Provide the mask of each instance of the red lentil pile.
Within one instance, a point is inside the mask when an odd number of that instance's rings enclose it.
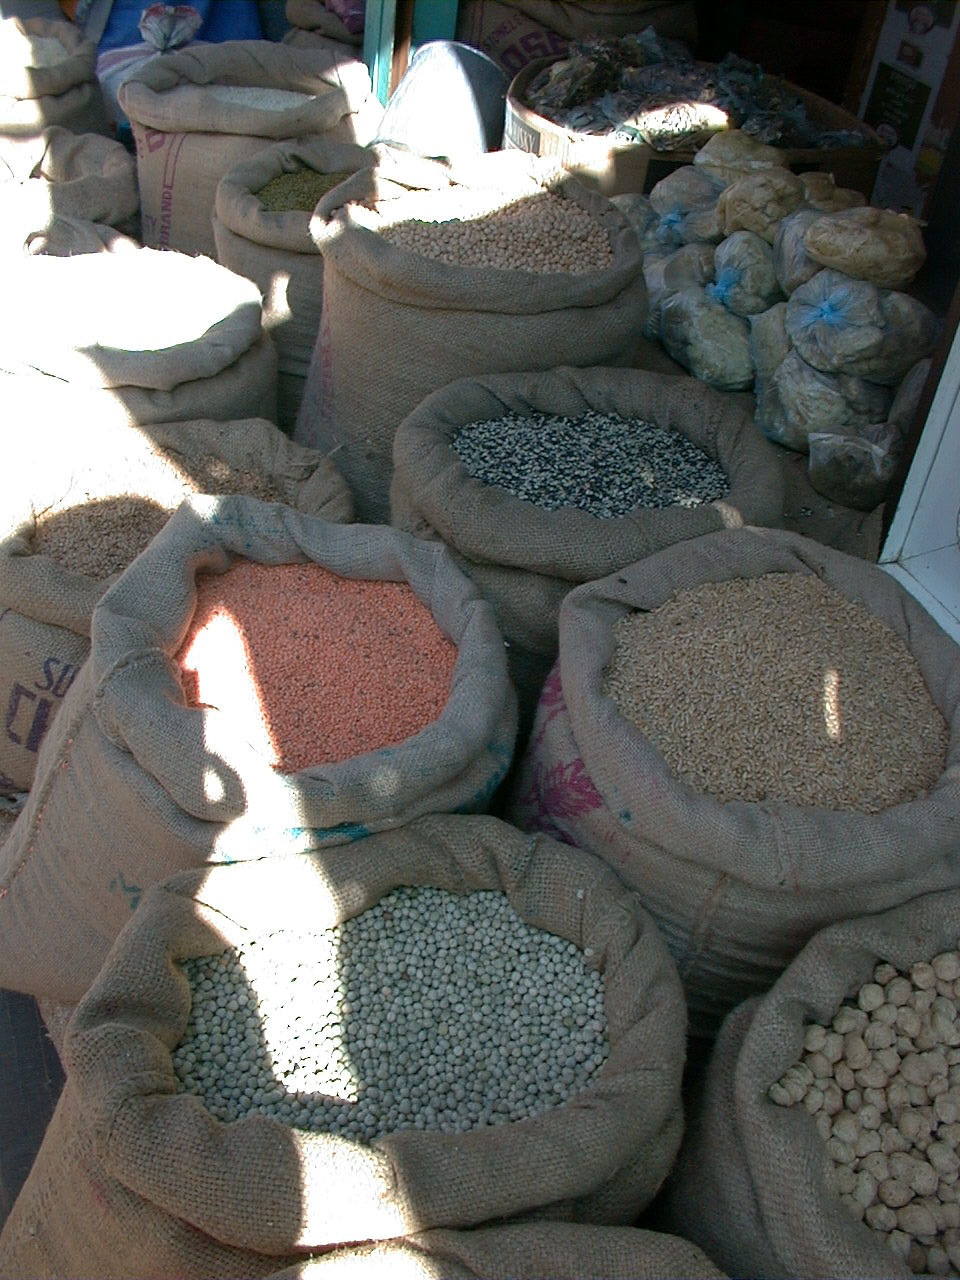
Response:
[[[457,649],[441,632],[429,610],[406,583],[344,579],[316,563],[270,566],[239,559],[225,573],[197,575],[197,609],[177,657],[188,705],[216,707],[231,715],[246,738],[261,746],[275,768],[286,773],[348,758],[399,743],[422,730],[439,716],[448,700]]]

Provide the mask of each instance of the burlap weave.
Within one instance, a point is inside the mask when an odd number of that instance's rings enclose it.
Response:
[[[960,885],[960,651],[913,598],[880,568],[786,531],[745,529],[725,531],[675,545],[602,580],[574,589],[561,606],[558,662],[545,687],[508,816],[522,828],[544,830],[603,856],[638,893],[667,938],[687,991],[692,1030],[709,1035],[728,1011],[746,997],[768,988],[816,930],[841,919],[887,908],[917,895]],[[793,571],[814,574],[887,624],[907,645],[952,733],[945,771],[933,788],[915,799],[872,814],[772,802],[722,802],[681,782],[654,747],[602,692],[603,671],[614,651],[613,622],[635,609],[656,609],[676,592],[710,582]]]
[[[23,137],[40,134],[49,126],[58,125],[79,134],[93,132],[109,135],[110,129],[102,91],[95,75],[96,47],[70,22],[57,19],[15,16],[0,20],[0,63],[4,67],[0,87],[0,135]],[[32,61],[31,50],[34,41],[55,41],[61,46],[64,56],[46,66]]]
[[[577,584],[599,578],[669,545],[714,530],[745,524],[776,524],[782,516],[783,482],[774,451],[740,407],[689,377],[672,377],[626,369],[565,368],[541,373],[502,374],[460,380],[429,396],[398,428],[394,444],[394,473],[391,489],[391,522],[422,537],[440,538],[453,550],[458,564],[491,602],[509,647],[511,671],[522,705],[530,701],[530,716],[557,651],[557,625],[561,600]],[[575,418],[592,410],[676,429],[722,465],[730,490],[722,500],[695,508],[636,509],[619,518],[601,519],[572,506],[548,511],[470,476],[451,446],[456,434],[467,423],[541,412]]]
[[[803,1106],[783,1108],[768,1100],[768,1087],[801,1058],[806,1024],[814,1021],[828,1026],[840,1005],[870,981],[877,961],[889,962],[902,971],[956,946],[960,925],[960,893],[928,894],[877,915],[845,921],[816,934],[766,995],[746,1002],[727,1017],[716,1043],[701,1096],[691,1117],[690,1131],[663,1207],[666,1222],[708,1251],[731,1275],[775,1277],[911,1277],[911,1270],[868,1225],[855,1221],[828,1183],[833,1167],[812,1119]]]
[[[601,861],[542,837],[527,837],[495,818],[430,817],[343,849],[193,872],[153,888],[116,942],[99,975],[69,1023],[64,1050],[67,1086],[34,1167],[0,1239],[0,1273],[8,1275],[261,1276],[325,1246],[397,1237],[436,1226],[467,1226],[527,1215],[601,1223],[630,1223],[656,1193],[674,1161],[682,1127],[680,1092],[685,1026],[682,990],[663,941],[634,896]],[[365,1145],[343,1137],[293,1130],[274,1119],[254,1114],[227,1125],[214,1119],[196,1097],[177,1094],[170,1053],[183,1036],[190,1009],[189,988],[176,962],[256,938],[266,945],[273,931],[327,928],[362,911],[399,884],[436,886],[451,891],[502,890],[525,921],[573,941],[602,972],[611,1051],[590,1085],[568,1102],[522,1121],[452,1135],[407,1128]]]
[[[375,152],[359,146],[316,139],[274,143],[228,172],[217,185],[212,225],[218,263],[256,283],[262,295],[262,323],[276,345],[278,357],[279,426],[293,429],[320,322],[323,285],[323,259],[309,232],[310,212],[298,210],[273,212],[262,205],[256,193],[278,176],[310,170],[319,173],[351,173],[376,162]]]
[[[288,1268],[271,1280],[457,1280],[665,1280],[722,1280],[722,1274],[697,1247],[672,1235],[629,1227],[608,1227],[586,1224],[543,1222],[480,1228],[468,1232],[440,1229],[416,1234],[407,1239],[336,1251]]]
[[[0,738],[0,785],[25,790],[32,784],[39,747],[89,650],[90,621],[95,606],[116,575],[103,581],[67,568],[48,555],[36,553],[33,542],[37,516],[54,502],[82,507],[89,487],[82,478],[100,458],[124,456],[130,437],[130,427],[102,422],[79,434],[68,420],[37,424],[28,441],[20,437],[6,457],[17,476],[16,496],[11,490],[0,527],[0,701],[7,710],[5,732]],[[234,469],[250,471],[270,481],[288,505],[308,514],[344,524],[352,519],[352,501],[345,483],[331,462],[288,441],[271,422],[248,418],[225,423],[210,420],[152,425],[145,433],[164,457],[189,475],[191,460],[217,457]],[[42,469],[35,466],[37,455],[46,459]]]
[[[0,138],[0,225],[2,229],[2,249],[19,248],[16,239],[49,226],[58,215],[77,218],[130,230],[139,207],[135,163],[121,143],[94,133],[78,135],[59,126],[52,126],[29,138]]]
[[[324,294],[321,322],[294,437],[327,453],[337,447],[337,463],[353,489],[359,517],[369,521],[388,520],[394,437],[398,425],[432,392],[461,377],[571,365],[632,364],[647,306],[640,251],[633,229],[614,205],[538,158],[517,151],[482,155],[445,176],[441,166],[429,171],[421,158],[394,153],[389,166],[361,172],[322,199],[311,220],[311,232],[324,255]],[[444,186],[451,181],[473,187],[501,185],[519,195],[549,191],[574,202],[597,218],[609,235],[614,258],[611,267],[575,274],[455,266],[394,245],[377,232],[387,208],[395,217],[409,188]]]
[[[137,165],[144,244],[216,256],[211,221],[217,184],[226,173],[276,140],[321,135],[331,141],[365,143],[372,135],[370,76],[362,61],[326,51],[301,49],[268,41],[230,41],[190,47],[147,62],[122,83],[118,93],[119,104],[130,120],[137,151]],[[271,93],[278,90],[309,95],[304,102],[281,108],[225,100],[220,90],[243,87]]]
[[[483,811],[511,762],[516,730],[516,698],[508,679],[503,643],[490,607],[455,567],[447,551],[388,528],[337,525],[278,504],[235,496],[186,500],[150,545],[101,598],[92,617],[90,658],[74,681],[40,749],[34,788],[0,855],[0,986],[67,1001],[78,998],[92,982],[107,950],[146,888],[180,869],[344,843],[432,812]],[[345,577],[407,581],[458,649],[449,700],[439,717],[419,733],[395,746],[293,773],[276,773],[263,753],[237,736],[228,713],[187,707],[174,659],[196,604],[194,578],[200,571],[223,572],[236,555],[269,564],[314,561]]]

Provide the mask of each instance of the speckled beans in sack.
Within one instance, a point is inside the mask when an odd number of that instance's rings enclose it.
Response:
[[[600,577],[667,545],[739,522],[760,525],[777,523],[782,508],[782,481],[773,450],[760,439],[751,422],[728,401],[696,381],[630,370],[565,368],[542,373],[503,374],[461,380],[433,394],[399,426],[395,441],[391,506],[393,523],[422,537],[441,538],[493,606],[506,639],[511,672],[528,719],[556,654],[558,614],[563,597],[577,584]],[[504,473],[496,484],[482,477],[483,445],[477,444],[474,464],[465,463],[464,428],[488,422],[487,466],[499,456]],[[689,476],[677,462],[675,501],[657,483],[639,484],[639,476],[659,465],[659,480],[667,486],[671,440],[686,446],[694,460]],[[522,437],[528,443],[509,457],[512,447],[497,449],[498,419],[526,419],[533,415]],[[708,473],[719,464],[721,490],[700,503],[682,483],[696,483],[698,462]],[[551,416],[559,420],[554,431],[572,433],[569,447],[551,443],[549,457],[538,454],[536,439]],[[616,474],[596,474],[595,459],[614,456],[608,441],[619,431],[621,464]],[[656,438],[651,464],[643,462],[643,423]],[[539,479],[542,496],[554,487],[553,510],[530,497]],[[531,492],[509,489],[509,469]],[[630,422],[636,427],[637,441],[630,445]]]
[[[218,1277],[265,1276],[331,1245],[397,1238],[432,1227],[467,1227],[525,1217],[612,1224],[631,1223],[658,1192],[676,1156],[682,1128],[680,1092],[685,1032],[683,992],[663,940],[636,898],[600,860],[542,837],[528,837],[494,818],[433,816],[344,848],[199,871],[171,879],[147,894],[70,1023],[65,1042],[66,1088],[29,1180],[0,1239],[0,1269],[5,1274]],[[199,1097],[178,1091],[173,1052],[187,1029],[192,1003],[184,968],[233,948],[270,949],[290,935],[310,939],[358,920],[397,886],[463,894],[503,894],[522,923],[571,943],[602,987],[610,1053],[582,1090],[522,1120],[506,1118],[454,1133],[405,1123],[375,1138],[312,1132],[261,1112],[224,1124]],[[416,957],[409,956],[404,991],[434,991],[443,975],[417,973]],[[341,1004],[329,1018],[348,1032],[358,1011]],[[339,952],[344,980],[356,979],[353,953]],[[453,1011],[452,1020],[473,1022],[473,1011]],[[247,981],[255,993],[259,969],[251,964]],[[97,1231],[83,1229],[95,1211]],[[286,1092],[277,1078],[270,1097]],[[460,952],[453,932],[451,962]]]
[[[782,530],[722,531],[663,550],[604,579],[575,588],[561,605],[558,662],[545,687],[508,812],[518,826],[564,838],[605,858],[637,892],[666,935],[685,983],[694,1031],[708,1035],[736,1002],[767,988],[818,928],[851,915],[879,911],[918,894],[960,885],[957,825],[960,820],[960,790],[955,775],[960,742],[960,650],[909,595],[877,567]],[[776,793],[717,796],[677,774],[651,740],[624,713],[604,684],[616,650],[619,620],[651,617],[680,591],[791,574],[808,575],[883,629],[925,688],[922,700],[947,739],[946,759],[896,803],[882,789],[901,777],[901,760],[884,758],[869,775],[865,758],[843,760],[847,785],[855,788],[856,800],[789,802]],[[758,626],[756,604],[725,632],[733,672],[756,678],[769,702],[764,714],[753,708],[728,727],[726,768],[737,772],[745,788],[763,786],[760,758],[770,761],[771,722],[797,702],[779,691],[802,675],[798,658],[778,672],[778,646],[758,658],[754,640],[744,638],[745,619]],[[805,680],[810,730],[819,725],[820,752],[843,753],[864,725],[844,723],[858,687],[873,689],[873,678],[848,651],[842,670],[807,652]],[[695,735],[712,722],[697,698],[701,672],[676,660],[673,671],[660,674],[658,700],[678,729]],[[874,746],[886,743],[885,716],[912,740],[912,710],[889,697],[875,708]],[[800,742],[789,737],[779,748],[784,785],[817,776],[816,766],[798,764]],[[807,614],[780,621],[782,634],[801,646],[810,629]],[[875,811],[864,811],[868,782],[875,790]],[[694,627],[689,618],[676,634],[679,642]],[[651,639],[649,667],[663,646]],[[636,654],[637,671],[645,671],[642,646]],[[713,647],[715,665],[727,651]]]
[[[89,985],[111,942],[149,885],[180,869],[348,842],[372,831],[399,826],[426,812],[483,811],[510,764],[516,730],[516,699],[508,679],[504,646],[490,607],[455,567],[447,552],[392,529],[339,525],[243,497],[197,498],[184,502],[157,537],[101,599],[92,617],[90,658],[74,682],[40,751],[34,787],[0,860],[0,985],[66,1000],[77,999]],[[223,574],[237,558],[274,566],[316,564],[344,578],[407,584],[425,605],[442,634],[458,648],[449,698],[440,714],[419,732],[398,744],[287,773],[274,769],[269,752],[236,724],[235,704],[223,709],[189,705],[176,656],[195,612],[198,573]],[[291,636],[283,656],[295,669],[300,645]],[[310,698],[321,694],[306,692],[302,713],[310,717]]]

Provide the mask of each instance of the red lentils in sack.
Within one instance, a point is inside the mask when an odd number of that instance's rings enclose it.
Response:
[[[288,773],[319,764],[337,762],[401,742],[422,730],[440,715],[449,697],[457,648],[440,630],[427,607],[406,583],[345,579],[316,563],[267,565],[239,559],[224,574],[197,576],[197,608],[178,655],[186,696],[191,706],[210,705],[231,713],[244,735],[260,746],[275,768]]]

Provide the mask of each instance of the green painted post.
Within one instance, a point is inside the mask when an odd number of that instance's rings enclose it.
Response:
[[[373,92],[384,107],[388,103],[396,14],[396,0],[367,0],[365,11],[363,57],[370,73]]]
[[[458,9],[458,0],[415,0],[413,16],[412,43],[414,48],[433,40],[449,40],[455,37]]]

